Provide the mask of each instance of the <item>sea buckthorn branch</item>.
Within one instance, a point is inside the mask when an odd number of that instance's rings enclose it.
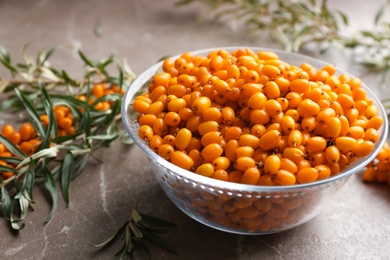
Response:
[[[116,60],[112,56],[101,61],[92,61],[79,50],[79,56],[85,66],[85,74],[81,80],[76,80],[70,77],[65,71],[56,69],[50,65],[49,58],[55,52],[56,48],[46,51],[40,51],[35,59],[24,52],[25,64],[13,64],[9,53],[4,47],[0,47],[0,62],[10,73],[11,79],[0,78],[0,89],[2,93],[0,111],[21,114],[20,122],[15,121],[19,126],[18,130],[8,123],[1,128],[0,141],[0,173],[1,207],[4,217],[9,220],[12,229],[19,230],[24,227],[24,220],[34,204],[33,195],[33,190],[35,186],[43,183],[51,197],[52,203],[51,210],[46,221],[52,218],[56,210],[58,193],[55,182],[59,182],[63,199],[68,204],[70,200],[69,192],[70,182],[81,173],[90,158],[95,158],[94,153],[98,149],[107,147],[118,138],[127,143],[131,143],[131,139],[125,134],[121,126],[120,108],[124,91],[124,86],[128,86],[135,76],[126,63],[122,65]],[[108,71],[109,65],[117,65],[118,76],[112,76]]]
[[[319,48],[312,48],[320,51],[320,55],[331,48],[338,48],[343,47],[353,49],[355,60],[372,72],[381,72],[383,76],[382,81],[385,82],[390,74],[390,51],[389,47],[390,33],[390,22],[383,21],[382,17],[390,4],[390,0],[379,7],[377,12],[373,19],[375,27],[371,30],[362,30],[350,35],[345,35],[341,33],[340,28],[349,25],[349,19],[347,15],[340,10],[332,10],[328,5],[326,0],[317,1],[313,0],[286,1],[280,0],[276,1],[226,0],[183,0],[176,2],[179,6],[193,3],[200,2],[209,7],[209,11],[204,14],[203,19],[209,16],[226,22],[236,28],[239,23],[243,24],[248,27],[250,32],[254,34],[268,32],[275,41],[283,45],[287,51],[297,52],[304,48],[314,44],[319,45]]]
[[[109,246],[119,238],[123,241],[123,246],[116,254],[116,256],[120,255],[120,259],[122,259],[127,255],[132,254],[137,248],[145,250],[150,260],[151,258],[151,253],[148,247],[148,244],[156,245],[166,251],[176,255],[177,254],[176,250],[158,236],[158,234],[162,234],[170,232],[167,228],[176,226],[176,224],[154,217],[138,213],[135,209],[133,209],[129,220],[124,223],[115,233],[115,234],[103,242],[93,246],[99,249],[105,248]]]

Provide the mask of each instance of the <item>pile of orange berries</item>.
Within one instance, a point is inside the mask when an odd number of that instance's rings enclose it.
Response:
[[[32,125],[28,122],[21,124],[17,132],[12,125],[8,124],[4,125],[1,130],[1,134],[18,147],[28,156],[34,154],[41,142],[40,136],[38,136]],[[62,105],[58,105],[53,108],[58,128],[57,133],[58,137],[76,134],[75,124],[72,111],[68,106]],[[108,94],[117,93],[124,95],[124,90],[119,88],[117,85],[112,86],[109,84],[101,83],[93,85],[91,92],[92,94],[88,102],[92,105],[98,99]],[[102,101],[94,104],[94,109],[104,111],[109,110],[112,104],[110,101]],[[0,157],[16,157],[3,145],[0,141]],[[49,116],[43,113],[40,118],[44,126],[48,127],[49,121]],[[0,172],[1,179],[7,179],[13,176],[14,172]],[[13,168],[17,165],[8,163],[3,160],[0,160],[0,164]],[[77,97],[79,100],[86,101],[87,95],[84,94]]]
[[[373,161],[368,165],[363,173],[363,180],[367,182],[371,182],[386,183],[390,186],[390,146],[388,142],[386,142],[379,153]]]
[[[166,58],[162,66],[163,71],[155,75],[148,87],[148,91],[136,97],[132,105],[134,110],[138,112],[139,134],[141,138],[148,142],[151,149],[167,160],[180,167],[198,174],[225,181],[258,185],[292,185],[298,183],[307,183],[327,178],[338,173],[347,167],[357,158],[365,157],[372,152],[379,137],[378,131],[384,121],[378,114],[378,109],[361,86],[361,81],[344,74],[337,76],[335,67],[330,64],[318,69],[307,63],[297,66],[291,65],[281,59],[274,52],[262,51],[256,53],[250,49],[237,49],[230,53],[223,49],[210,52],[207,56],[195,56],[189,52],[182,54],[178,59]]]

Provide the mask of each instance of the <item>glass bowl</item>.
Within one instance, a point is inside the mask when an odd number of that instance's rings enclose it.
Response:
[[[350,176],[363,168],[376,157],[386,140],[388,129],[388,123],[385,110],[381,103],[371,90],[364,83],[362,86],[378,108],[378,113],[383,119],[383,125],[379,130],[380,138],[371,154],[363,158],[358,159],[348,168],[338,174],[322,180],[305,184],[298,184],[287,186],[261,186],[241,184],[222,181],[199,175],[181,168],[162,158],[151,149],[145,141],[140,138],[138,132],[137,113],[133,110],[131,105],[136,97],[146,90],[151,79],[156,73],[162,71],[162,62],[159,62],[148,69],[136,78],[126,93],[122,104],[122,117],[125,128],[138,147],[147,155],[156,178],[163,190],[175,205],[190,217],[210,227],[227,232],[239,234],[252,234],[256,235],[276,233],[296,227],[308,221],[320,213],[323,208],[333,199],[335,194],[346,182]],[[252,47],[221,47],[221,48],[192,51],[194,55],[206,56],[210,52],[217,49],[223,49],[230,52],[239,48],[249,48],[255,51],[273,51],[283,60],[293,65],[299,66],[303,63],[308,63],[318,69],[329,63],[306,56],[277,50]],[[336,74],[347,73],[337,68]]]

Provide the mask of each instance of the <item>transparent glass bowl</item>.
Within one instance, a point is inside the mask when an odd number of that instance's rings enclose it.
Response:
[[[275,233],[290,229],[300,225],[315,217],[332,199],[338,190],[344,185],[351,175],[359,171],[375,158],[386,140],[388,129],[388,123],[385,110],[381,103],[369,88],[363,84],[368,96],[372,99],[379,110],[379,115],[383,117],[383,124],[380,130],[380,139],[375,145],[374,151],[367,157],[356,160],[350,167],[338,174],[327,179],[306,184],[300,184],[289,186],[260,186],[231,183],[202,176],[185,170],[167,161],[151,150],[146,142],[139,137],[138,132],[137,114],[132,108],[132,104],[136,96],[145,91],[151,79],[161,68],[162,62],[159,62],[142,73],[132,84],[125,95],[122,106],[122,118],[126,129],[135,143],[147,155],[156,178],[164,191],[174,204],[189,216],[198,221],[213,228],[227,232],[239,234],[253,234],[257,235]],[[293,65],[299,66],[303,63],[308,63],[319,69],[328,63],[309,57],[277,50],[249,47],[222,47],[217,49],[224,49],[230,52],[239,48],[250,48],[256,52],[263,50],[273,51],[283,60]],[[191,52],[195,55],[206,55],[214,49],[205,49]],[[341,69],[337,69],[337,74],[347,73]]]

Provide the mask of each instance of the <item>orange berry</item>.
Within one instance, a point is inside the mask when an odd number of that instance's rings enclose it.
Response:
[[[14,129],[13,126],[12,126],[8,124],[4,125],[2,128],[2,132],[1,132],[3,136],[7,138],[13,134],[14,133]]]

